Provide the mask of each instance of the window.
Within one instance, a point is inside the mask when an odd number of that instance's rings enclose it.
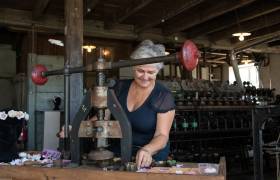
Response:
[[[240,76],[243,83],[245,81],[250,81],[252,85],[253,85],[258,88],[259,86],[259,76],[257,68],[253,65],[255,64],[253,63],[249,64],[246,64],[237,66],[239,67]],[[232,83],[236,80],[235,77],[232,67],[229,67],[229,82]]]

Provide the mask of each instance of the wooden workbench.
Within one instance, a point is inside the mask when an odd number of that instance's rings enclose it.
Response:
[[[214,176],[198,175],[183,175],[167,174],[145,173],[141,173],[118,171],[109,171],[95,170],[88,168],[43,168],[39,167],[19,166],[0,166],[0,180],[72,180],[70,179],[79,180],[86,180],[90,179],[99,180],[156,180],[171,180],[169,179],[176,180],[226,180],[226,167],[225,160],[226,159],[222,158],[219,164],[220,164],[219,174]]]

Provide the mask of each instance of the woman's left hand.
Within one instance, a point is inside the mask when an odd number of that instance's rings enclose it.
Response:
[[[138,150],[136,157],[136,161],[137,167],[138,169],[142,167],[149,167],[151,165],[152,161],[152,156],[150,152],[146,149],[144,148],[142,148]]]

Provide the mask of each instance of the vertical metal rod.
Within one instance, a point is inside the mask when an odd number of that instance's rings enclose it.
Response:
[[[98,87],[105,86],[106,78],[104,71],[101,70],[96,72],[96,86]],[[102,148],[108,146],[108,142],[106,138],[98,138],[97,141],[97,146],[98,148]],[[105,109],[101,108],[102,109],[98,108],[97,113],[97,120],[100,121],[104,121],[105,115]],[[103,48],[100,48],[99,51],[99,55],[98,62],[100,62],[104,63],[105,61],[105,59],[103,57]]]
[[[68,159],[68,158],[65,152],[67,151],[68,145],[67,147],[68,141],[69,131],[69,127],[70,109],[70,80],[69,65],[67,65],[65,66],[64,77],[64,85],[65,91],[64,97],[65,101],[64,102],[65,110],[64,127],[64,140],[63,138],[64,146],[64,159]]]
[[[279,154],[277,151],[276,156],[276,162],[277,166],[276,164],[277,170],[277,175],[276,173],[277,180],[280,180],[279,167]]]
[[[104,71],[97,71],[96,76],[96,85],[99,86],[105,86],[106,77],[105,76]],[[98,109],[97,115],[97,119],[100,120],[104,120],[105,114],[105,110],[103,109]],[[99,51],[99,55],[98,62],[100,62],[104,63],[105,59],[104,61],[103,54],[103,48],[100,48]]]
[[[262,119],[262,116],[260,112],[258,112],[262,110],[260,109],[256,109],[256,108],[252,110],[252,115],[253,141],[254,162],[254,180],[263,180],[263,164],[262,145],[262,132],[260,128],[260,123]]]
[[[236,58],[236,55],[233,50],[232,52],[231,50],[230,54],[230,58],[233,69],[237,83],[240,88],[243,89],[242,79],[241,81],[241,79],[239,70],[238,65]]]

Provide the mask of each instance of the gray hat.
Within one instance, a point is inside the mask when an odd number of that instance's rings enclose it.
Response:
[[[155,44],[150,40],[143,40],[138,46],[132,53],[130,57],[132,59],[136,59],[147,58],[154,57],[165,56],[165,47],[161,44]],[[163,63],[152,63],[159,69],[161,69],[163,67]]]

